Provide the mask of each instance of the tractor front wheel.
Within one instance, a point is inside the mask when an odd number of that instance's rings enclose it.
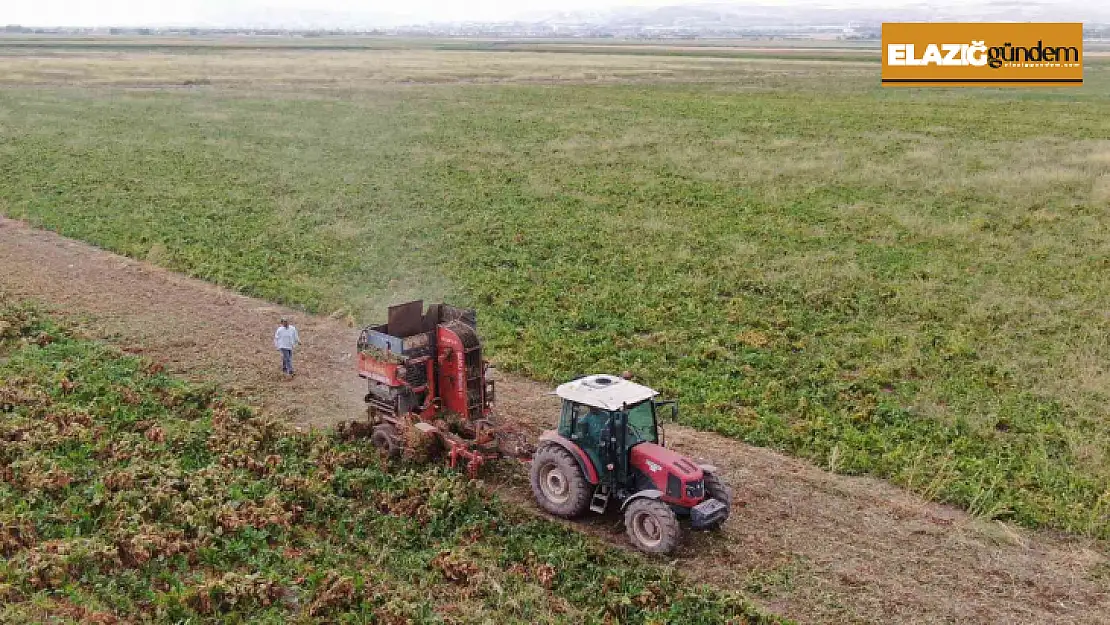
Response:
[[[591,490],[578,464],[567,450],[557,445],[549,444],[541,447],[533,457],[530,475],[531,488],[539,506],[546,511],[554,515],[566,518],[572,518],[583,514],[589,506]]]
[[[681,529],[677,518],[672,509],[665,503],[659,500],[642,498],[631,502],[625,512],[625,523],[627,535],[634,546],[644,552],[655,554],[668,554],[678,547],[681,537]]]
[[[733,490],[717,475],[710,472],[704,472],[704,481],[705,493],[708,498],[717,499],[726,505],[726,516],[708,529],[715,530],[719,529],[728,518],[731,511],[733,500]]]
[[[396,429],[392,424],[383,424],[374,427],[371,437],[371,442],[382,454],[391,459],[394,459],[400,456],[401,446],[401,441]]]

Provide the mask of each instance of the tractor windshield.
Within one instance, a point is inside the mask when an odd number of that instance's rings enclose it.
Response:
[[[641,442],[657,442],[658,438],[656,428],[653,401],[646,400],[628,409],[627,413],[628,433],[627,446],[631,446]]]

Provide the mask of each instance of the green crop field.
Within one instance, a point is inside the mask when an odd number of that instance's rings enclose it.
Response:
[[[673,571],[488,499],[461,476],[445,471],[389,469],[366,439],[350,440],[341,433],[303,433],[225,402],[210,389],[186,385],[160,372],[157,366],[69,334],[30,308],[0,301],[0,603],[0,623],[103,623],[130,622],[375,623],[773,623],[739,597],[691,584]]]
[[[448,50],[55,50],[9,46],[0,81],[0,213],[247,292],[325,313],[344,311],[368,321],[388,303],[420,296],[476,306],[498,366],[550,382],[593,371],[626,369],[681,400],[684,423],[808,458],[834,471],[873,474],[980,515],[1107,538],[1110,529],[1110,65],[1091,57],[1084,87],[1070,90],[883,90],[874,59],[753,58]]]

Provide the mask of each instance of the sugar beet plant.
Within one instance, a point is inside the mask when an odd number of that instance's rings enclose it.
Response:
[[[366,442],[335,432],[302,433],[221,399],[212,389],[188,385],[161,372],[156,365],[68,335],[31,308],[10,305],[0,312],[0,613],[0,622],[246,622],[455,623],[478,622],[583,623],[752,623],[769,621],[741,598],[691,584],[672,571],[504,506],[458,474],[385,465]]]

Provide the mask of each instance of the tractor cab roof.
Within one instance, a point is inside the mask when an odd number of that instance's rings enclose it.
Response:
[[[562,399],[606,410],[620,410],[626,406],[630,406],[655,397],[658,393],[650,388],[613,375],[600,374],[585,376],[558,386],[554,393]]]

